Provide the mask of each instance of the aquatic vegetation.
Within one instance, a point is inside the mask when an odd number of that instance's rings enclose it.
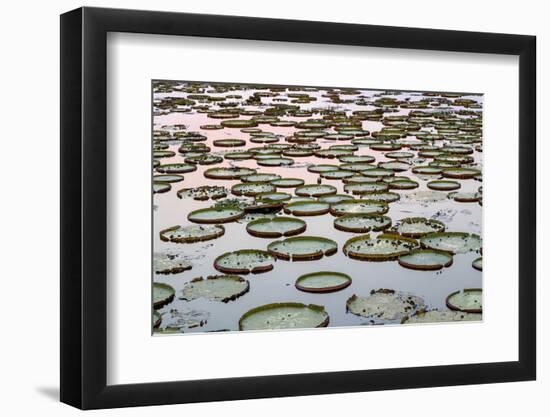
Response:
[[[305,328],[354,325],[480,321],[481,316],[481,288],[482,276],[482,247],[483,95],[465,93],[427,92],[173,81],[153,81],[153,129],[151,141],[153,244],[153,334]]]

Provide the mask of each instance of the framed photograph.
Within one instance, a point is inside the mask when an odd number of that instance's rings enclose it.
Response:
[[[61,15],[61,402],[87,409],[533,380],[536,375],[535,37],[531,36],[241,17],[93,8],[81,8]]]

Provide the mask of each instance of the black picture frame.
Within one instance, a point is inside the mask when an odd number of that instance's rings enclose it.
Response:
[[[82,409],[89,409],[291,396],[533,380],[536,377],[536,43],[533,36],[288,20],[83,7],[61,15],[61,359],[61,401]],[[108,32],[121,32],[277,41],[514,55],[519,56],[519,255],[519,361],[506,362],[266,376],[108,386],[106,382],[107,368],[107,273],[107,181],[106,40]]]

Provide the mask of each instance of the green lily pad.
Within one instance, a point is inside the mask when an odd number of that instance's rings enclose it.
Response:
[[[185,158],[185,162],[192,164],[199,165],[213,165],[219,163],[223,161],[223,158],[219,156],[210,154],[199,154],[201,155],[190,156]]]
[[[275,262],[275,258],[268,252],[260,250],[249,249],[245,249],[226,253],[216,258],[214,262],[214,267],[221,272],[232,274],[237,274],[260,273],[270,271],[273,267],[273,263]]]
[[[153,188],[153,193],[163,193],[167,192],[171,190],[171,186],[170,183],[162,182],[153,182],[152,186]]]
[[[317,165],[312,165],[307,168],[308,171],[314,173],[323,173],[340,170],[339,166],[335,165],[325,164],[321,164]]]
[[[232,128],[251,128],[256,127],[258,126],[258,122],[254,120],[250,119],[230,119],[228,120],[224,120],[220,123],[223,127]]]
[[[172,174],[160,174],[162,175],[157,175],[153,176],[153,180],[155,184],[160,182],[165,183],[172,183],[179,182],[184,180],[184,178],[182,175]]]
[[[329,256],[335,253],[338,248],[337,243],[330,239],[321,237],[309,236],[299,236],[297,237],[292,237],[279,241],[275,241],[268,245],[268,250],[270,253],[278,258],[286,260],[313,260],[322,258],[324,256]]]
[[[337,272],[321,271],[302,275],[296,280],[295,285],[297,289],[305,292],[320,293],[334,292],[345,288],[352,284],[352,279],[346,274]]]
[[[407,316],[402,319],[402,324],[409,324],[432,323],[446,322],[467,321],[482,321],[482,314],[469,313],[458,311],[420,310],[411,316]]]
[[[235,207],[211,207],[209,208],[201,209],[190,212],[187,217],[189,221],[196,223],[209,224],[228,223],[239,219],[244,216],[244,212],[242,209]]]
[[[442,175],[447,178],[460,179],[469,179],[481,174],[481,171],[476,169],[470,168],[462,168],[456,167],[458,168],[450,168],[442,170]]]
[[[330,208],[330,212],[335,216],[340,216],[348,214],[385,214],[388,210],[388,206],[386,203],[367,200],[351,200],[349,201],[345,201],[331,205]]]
[[[302,220],[290,217],[274,217],[272,218],[264,218],[252,221],[248,223],[246,229],[249,234],[258,237],[275,238],[298,235],[306,230],[306,223]]]
[[[221,225],[195,225],[181,226],[177,225],[160,231],[160,239],[167,242],[186,243],[191,243],[215,239],[224,235],[226,229]]]
[[[328,213],[330,209],[330,205],[326,203],[314,201],[297,201],[287,204],[284,208],[284,212],[288,214],[292,214],[296,216],[311,216],[322,215]]]
[[[299,178],[278,178],[280,179],[275,179],[270,181],[270,183],[278,188],[293,188],[301,186],[304,184],[304,180]]]
[[[346,303],[347,311],[353,314],[370,319],[371,323],[380,323],[400,321],[406,316],[410,315],[421,309],[425,309],[425,301],[420,297],[387,289],[380,289],[372,292],[367,296],[360,296],[354,295],[348,299]]]
[[[179,254],[163,253],[153,253],[153,264],[154,270],[156,274],[175,274],[183,272],[192,268],[192,265],[188,262],[180,258]]]
[[[435,180],[427,183],[427,187],[433,190],[444,191],[450,191],[458,189],[461,187],[460,183],[456,182],[457,181],[439,180]]]
[[[236,184],[231,188],[231,192],[235,195],[240,196],[244,195],[245,196],[255,196],[262,193],[274,192],[277,188],[269,183],[261,182],[253,183],[255,182],[246,182],[244,183]]]
[[[431,249],[445,251],[453,254],[466,253],[470,251],[476,251],[480,249],[482,245],[482,240],[478,235],[461,232],[443,232],[439,233],[431,233],[420,238],[420,242],[422,246]]]
[[[342,179],[351,177],[355,175],[353,172],[342,170],[338,170],[336,171],[332,171],[321,173],[320,172],[320,177],[330,180],[342,180]]]
[[[364,183],[349,183],[344,186],[344,191],[350,192],[355,195],[360,195],[369,194],[374,192],[378,192],[387,191],[389,187],[388,183],[380,182],[368,182]]]
[[[443,232],[445,229],[445,224],[437,220],[419,217],[402,218],[392,229],[394,231],[406,237],[418,238],[430,233]]]
[[[246,312],[239,320],[239,330],[267,330],[286,329],[309,328],[327,327],[329,322],[329,317],[324,307],[311,304],[307,305],[300,303],[285,302],[269,304],[257,307]]]
[[[156,169],[158,172],[167,174],[184,173],[192,172],[197,170],[196,165],[189,163],[175,163],[169,164],[159,165]]]
[[[262,159],[258,159],[257,162],[258,165],[265,166],[273,167],[280,166],[289,166],[294,164],[294,160],[290,158],[276,157],[272,157],[270,158]]]
[[[204,172],[204,177],[212,179],[224,179],[229,180],[234,179],[238,179],[242,177],[248,176],[256,173],[256,170],[248,168],[240,167],[218,167],[209,169]]]
[[[452,310],[456,310],[469,313],[482,313],[482,289],[472,288],[474,289],[465,289],[461,291],[457,291],[452,293],[447,297],[445,301],[448,308]]]
[[[199,201],[204,201],[210,199],[214,200],[226,197],[227,195],[227,190],[225,187],[217,186],[198,186],[200,187],[182,189],[177,191],[177,196],[180,198],[192,198]]]
[[[212,142],[214,146],[221,147],[239,147],[244,146],[246,145],[246,141],[241,139],[227,138],[229,139],[221,139],[215,140]]]
[[[160,309],[165,305],[170,303],[174,299],[175,293],[174,288],[167,284],[159,283],[153,283],[153,309]]]
[[[330,204],[334,204],[345,201],[350,201],[355,199],[351,196],[346,194],[331,194],[333,195],[328,195],[319,197],[317,201]]]
[[[281,176],[277,174],[265,173],[258,173],[250,175],[249,175],[242,177],[241,176],[241,181],[246,182],[257,183],[270,182],[274,180],[282,178],[281,177]]]
[[[369,234],[350,238],[345,244],[343,249],[345,255],[358,260],[375,261],[384,261],[397,259],[400,256],[408,253],[419,246],[416,240],[392,234],[383,234],[371,239]]]
[[[482,257],[477,257],[472,263],[472,267],[480,271],[482,271]]]
[[[201,277],[193,279],[183,288],[180,299],[189,301],[201,298],[205,298],[211,301],[215,301],[228,302],[234,300],[248,292],[250,288],[249,282],[241,277],[234,275],[217,275],[215,276],[209,276],[205,279]]]
[[[300,186],[295,189],[295,194],[299,196],[312,197],[320,197],[325,195],[329,195],[336,194],[337,190],[335,186],[324,184],[310,184],[308,185]]]
[[[372,231],[379,231],[387,229],[391,225],[392,221],[390,217],[379,215],[359,214],[346,215],[339,217],[334,220],[334,227],[339,230],[348,232],[359,233],[366,233]]]
[[[419,249],[417,250],[413,250],[407,254],[401,255],[398,259],[398,263],[402,266],[406,268],[418,270],[439,270],[445,267],[449,267],[453,261],[453,257],[448,252],[444,252],[427,249]]]
[[[158,312],[154,310],[153,312],[152,319],[152,327],[155,329],[160,327],[162,321],[162,317]]]

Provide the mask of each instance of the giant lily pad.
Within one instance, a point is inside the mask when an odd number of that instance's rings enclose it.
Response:
[[[402,218],[394,227],[392,230],[404,236],[415,238],[418,238],[430,233],[441,232],[445,231],[445,224],[437,220],[419,217]]]
[[[179,182],[184,180],[184,178],[182,175],[172,174],[163,174],[161,175],[155,175],[153,178],[154,183],[160,183],[158,182],[165,183],[172,183]]]
[[[276,189],[276,187],[268,183],[262,182],[246,182],[244,183],[236,184],[231,188],[231,192],[235,195],[240,196],[244,195],[245,196],[255,196],[262,193],[274,192]]]
[[[160,231],[160,239],[167,242],[186,243],[191,243],[215,239],[221,236],[225,233],[225,228],[221,225],[191,225],[187,226],[174,226]]]
[[[249,282],[241,277],[234,275],[218,275],[214,276],[210,276],[205,279],[201,277],[195,278],[183,288],[180,298],[189,301],[200,298],[205,298],[212,301],[228,302],[234,300],[248,292],[250,287]]]
[[[330,209],[330,205],[328,203],[313,201],[297,201],[287,204],[284,208],[284,212],[288,214],[292,214],[296,216],[313,216],[320,215],[328,213]]]
[[[256,170],[248,168],[240,167],[219,167],[209,169],[204,172],[204,177],[212,179],[225,179],[229,180],[234,179],[238,179],[245,176],[251,175],[256,173]]]
[[[384,261],[397,259],[400,256],[408,253],[413,249],[419,246],[416,240],[392,234],[383,234],[371,239],[369,234],[350,238],[344,245],[344,254],[354,259],[370,261]]]
[[[159,309],[165,305],[170,303],[174,298],[175,292],[174,288],[167,284],[161,283],[153,283],[153,305],[154,309]]]
[[[398,258],[398,263],[402,266],[406,268],[420,270],[439,270],[452,264],[454,258],[447,252],[438,251],[427,249],[418,249],[402,255]]]
[[[290,217],[274,217],[272,218],[264,218],[252,221],[248,223],[246,229],[249,234],[257,237],[276,238],[296,235],[306,231],[306,223],[302,220]]]
[[[402,319],[402,324],[409,324],[432,323],[445,322],[468,321],[482,321],[482,314],[468,313],[459,311],[421,310],[411,316],[407,316]]]
[[[282,240],[273,242],[268,245],[268,251],[278,258],[286,260],[310,260],[319,259],[325,256],[329,256],[336,253],[338,247],[337,243],[330,239],[321,237],[309,236],[300,236],[296,237],[292,237]]]
[[[185,260],[181,258],[179,254],[165,253],[154,253],[153,258],[153,264],[154,270],[156,274],[175,274],[183,272],[192,268],[191,264]]]
[[[217,186],[200,186],[195,188],[189,188],[178,190],[177,195],[180,198],[190,197],[198,201],[202,201],[210,199],[214,200],[226,197],[227,195],[227,191],[225,187]]]
[[[352,283],[352,279],[346,274],[337,272],[323,271],[302,275],[298,278],[295,283],[296,288],[302,291],[316,293],[322,293],[338,291],[347,287]]]
[[[201,209],[190,212],[187,217],[189,221],[196,223],[209,224],[213,224],[226,223],[234,221],[244,216],[244,211],[239,208],[235,207],[211,207],[209,208]]]
[[[275,262],[275,258],[268,252],[260,250],[249,249],[245,249],[226,253],[216,258],[214,262],[214,267],[221,272],[232,274],[237,274],[260,273],[270,271],[273,267],[273,263]]]
[[[339,230],[348,232],[361,233],[366,233],[372,231],[379,231],[388,228],[392,222],[390,217],[380,215],[358,214],[353,214],[349,215],[346,215],[339,217],[334,220],[334,227]]]
[[[279,188],[293,188],[301,186],[304,184],[304,180],[299,178],[277,178],[279,179],[274,179],[270,181],[271,184]]]
[[[311,184],[298,187],[295,190],[296,195],[300,196],[309,197],[320,197],[322,196],[336,194],[338,190],[334,186],[326,184]]]
[[[482,240],[478,235],[461,232],[442,232],[440,233],[434,233],[428,234],[420,238],[420,242],[422,246],[430,249],[446,251],[453,254],[464,253],[471,251],[476,251],[480,249],[482,245]]]
[[[460,183],[455,181],[441,180],[435,180],[427,183],[427,187],[433,190],[444,191],[450,191],[458,189],[461,187]]]
[[[186,173],[196,171],[197,169],[196,165],[189,163],[173,163],[171,164],[159,165],[156,169],[158,172],[167,174]]]
[[[170,183],[162,182],[153,182],[152,186],[153,190],[153,193],[163,193],[167,192],[171,190],[171,185]]]
[[[260,306],[246,312],[239,320],[239,330],[265,330],[324,327],[328,326],[329,321],[329,317],[324,307],[311,304],[307,305],[300,303],[286,302],[288,303],[276,303]]]
[[[360,296],[354,295],[347,300],[346,304],[347,310],[353,314],[370,319],[371,323],[380,323],[400,321],[406,316],[410,315],[419,310],[425,308],[425,302],[421,297],[387,289],[372,290],[369,296]]]
[[[457,291],[452,293],[447,297],[445,301],[447,306],[451,309],[469,313],[482,313],[482,290],[475,288],[471,288],[469,289],[465,289],[461,291]]]
[[[241,139],[227,138],[229,139],[221,139],[215,140],[213,141],[213,145],[219,147],[239,147],[244,146],[246,145],[246,141]]]
[[[349,201],[345,201],[331,205],[330,210],[331,214],[336,216],[340,216],[348,214],[385,214],[388,210],[388,206],[386,203],[367,200],[351,200]]]

